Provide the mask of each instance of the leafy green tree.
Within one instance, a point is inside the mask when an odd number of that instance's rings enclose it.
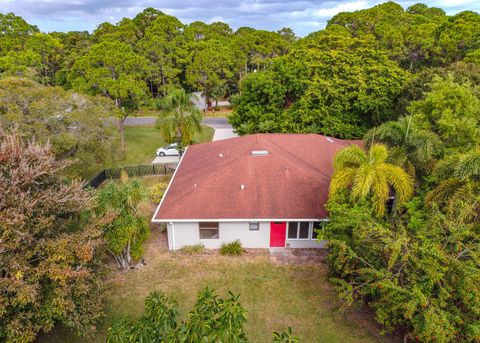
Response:
[[[52,150],[57,158],[71,160],[71,164],[62,170],[68,177],[89,177],[100,169],[115,162],[115,151],[118,145],[118,136],[115,129],[109,122],[109,117],[116,111],[115,106],[105,99],[84,95],[71,91],[67,92],[58,87],[45,87],[31,80],[20,78],[2,78],[0,82],[0,124],[7,128],[16,128],[27,139],[34,139],[41,143],[50,142]]]
[[[170,90],[167,96],[159,101],[158,105],[162,111],[156,122],[156,127],[161,130],[164,138],[170,143],[176,142],[180,150],[192,142],[193,135],[201,130],[201,123],[202,117],[200,112],[192,101],[194,95],[186,92],[183,88],[175,88]]]
[[[99,190],[97,195],[95,212],[99,218],[105,217],[109,219],[103,227],[103,236],[106,242],[108,252],[113,256],[120,270],[129,268],[132,262],[141,258],[143,254],[143,244],[149,236],[150,232],[148,223],[141,214],[139,208],[140,203],[148,196],[146,190],[138,180],[128,181],[128,180],[121,183],[110,182]]]
[[[186,322],[178,323],[178,304],[175,299],[155,292],[150,294],[145,301],[145,314],[138,320],[133,322],[124,320],[115,321],[107,332],[107,343],[165,342],[248,342],[243,326],[247,320],[247,313],[239,301],[239,296],[229,291],[226,298],[219,298],[215,291],[207,287],[199,293],[194,308],[188,313]],[[273,342],[282,343],[291,343],[300,341],[294,336],[290,328],[285,332],[275,332]]]
[[[63,60],[63,46],[59,40],[53,36],[48,34],[36,33],[29,38],[26,42],[26,49],[29,49],[33,52],[38,55],[38,62],[35,66],[40,83],[48,85],[52,84],[55,79],[55,73],[59,70]]]
[[[73,181],[68,183],[64,181],[63,170],[69,165],[67,161],[56,159],[49,143],[42,145],[34,140],[25,140],[18,131],[6,131],[0,126],[0,252],[0,284],[1,294],[0,317],[0,342],[33,342],[39,333],[51,331],[57,322],[83,335],[90,333],[103,313],[104,285],[104,270],[103,265],[104,249],[98,222],[84,215],[91,208],[92,200],[91,194],[84,189],[81,182]]]
[[[13,13],[4,14],[0,13],[0,31],[2,34],[0,41],[0,54],[2,55],[10,51],[20,51],[24,50],[26,41],[32,35],[39,32],[39,30],[36,26],[28,24],[23,18],[17,16]]]
[[[346,148],[337,153],[334,160],[334,173],[331,179],[330,188],[330,196],[334,196],[341,189],[351,188],[351,194],[356,199],[364,199],[371,196],[375,214],[380,217],[385,214],[385,207],[392,189],[395,193],[396,205],[404,204],[413,194],[414,187],[412,178],[400,167],[387,163],[388,151],[384,145],[373,144],[367,152],[355,145]]]
[[[217,40],[212,40],[208,41],[200,41],[195,44],[195,49],[192,56],[192,61],[187,65],[186,72],[186,80],[189,85],[195,89],[200,90],[205,98],[207,107],[211,107],[212,92],[217,87],[222,86],[232,81],[235,75],[235,71],[241,63],[241,61],[232,49],[221,41]]]
[[[439,136],[447,148],[457,148],[468,149],[472,148],[480,142],[480,100],[474,88],[468,83],[460,84],[454,81],[451,75],[445,78],[435,78],[430,92],[426,94],[424,99],[412,102],[408,111],[413,115],[414,120],[419,128],[430,130]]]
[[[347,306],[357,301],[365,301],[374,311],[378,322],[384,325],[388,331],[398,330],[405,333],[404,341],[437,342],[476,342],[480,337],[478,318],[480,311],[480,292],[478,258],[479,254],[477,212],[476,208],[462,202],[447,208],[441,212],[437,210],[427,211],[423,208],[423,198],[416,198],[407,204],[408,211],[392,220],[381,219],[376,216],[370,199],[355,202],[347,192],[341,192],[328,200],[329,220],[321,238],[328,239],[330,252],[328,258],[335,286]]]
[[[118,41],[103,41],[103,42],[93,45],[85,55],[77,59],[72,68],[70,77],[72,86],[76,90],[105,96],[113,100],[115,104],[121,111],[116,112],[118,120],[119,130],[121,138],[121,148],[125,149],[124,128],[124,122],[132,109],[137,109],[141,100],[145,96],[146,88],[144,76],[149,63],[144,58],[133,51],[131,47]]]
[[[446,64],[461,60],[470,52],[480,48],[480,14],[470,11],[464,11],[453,16],[439,27],[437,34],[438,44],[438,52],[436,58],[438,59],[439,63]]]
[[[181,72],[186,55],[184,35],[183,36],[184,25],[175,17],[166,15],[162,13],[158,15],[154,21],[150,24],[146,30],[144,37],[139,41],[138,45],[144,55],[148,57],[155,67],[153,73],[154,82],[162,86],[163,96],[165,96],[167,86],[174,83]]]
[[[265,71],[251,74],[242,81],[239,95],[234,101],[234,115],[230,120],[239,133],[249,133],[270,131],[319,133],[344,138],[356,138],[361,136],[370,128],[395,116],[394,109],[395,101],[408,75],[393,62],[389,60],[385,53],[375,48],[375,42],[370,39],[352,38],[346,30],[337,26],[325,31],[315,33],[297,42],[288,54],[274,61],[272,66]],[[262,89],[264,83],[275,84],[272,89]]]
[[[353,36],[363,37],[374,36],[380,49],[385,50],[387,54],[404,68],[411,71],[418,70],[435,64],[437,49],[436,33],[448,18],[442,10],[420,4],[412,6],[405,11],[400,5],[394,2],[387,2],[369,9],[352,12],[345,12],[335,15],[328,23],[327,28],[336,25],[340,25],[348,29]]]
[[[19,76],[19,75],[34,79],[36,76],[35,66],[41,64],[39,55],[30,50],[17,51],[13,50],[0,57],[0,72],[5,76]]]
[[[397,102],[395,111],[400,115],[408,115],[408,108],[413,101],[423,100],[432,90],[432,86],[438,78],[443,79],[447,75],[451,76],[454,82],[460,84],[471,83],[469,84],[475,85],[480,84],[480,64],[470,63],[472,62],[461,61],[452,64],[446,67],[438,67],[425,69],[415,75],[407,82],[405,84]]]

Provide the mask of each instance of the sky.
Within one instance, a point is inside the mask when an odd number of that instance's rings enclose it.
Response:
[[[0,13],[12,12],[23,17],[30,23],[37,25],[43,32],[60,31],[87,30],[91,32],[101,23],[106,21],[115,23],[124,17],[133,17],[147,7],[153,7],[178,18],[185,23],[199,20],[209,23],[217,21],[227,22],[234,29],[243,26],[247,26],[259,29],[276,30],[286,27],[292,28],[298,36],[304,36],[309,33],[324,28],[328,20],[337,13],[345,11],[353,11],[371,7],[385,1],[369,0],[60,0],[0,0]],[[454,14],[464,10],[472,10],[480,13],[480,0],[425,0],[421,2],[428,5],[442,8],[449,14]],[[397,2],[405,8],[420,1],[398,0]]]

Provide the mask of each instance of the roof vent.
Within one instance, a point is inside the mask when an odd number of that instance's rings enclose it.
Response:
[[[223,154],[221,153],[218,155],[221,159],[223,156]]]
[[[264,156],[268,155],[268,151],[266,150],[254,150],[251,152],[252,156]]]
[[[245,188],[244,184],[241,184],[240,187],[241,190],[244,190]]]
[[[327,141],[331,142],[329,143],[334,143],[334,140],[330,137],[326,137]]]

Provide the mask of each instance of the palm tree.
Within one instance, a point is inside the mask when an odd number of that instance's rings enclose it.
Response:
[[[168,143],[176,142],[180,150],[183,147],[191,143],[194,134],[201,131],[201,123],[202,117],[201,113],[191,100],[195,97],[195,95],[188,93],[182,88],[177,88],[170,90],[166,97],[165,97],[159,101],[158,107],[163,110],[156,122],[156,127],[162,131],[164,137]]]
[[[428,205],[436,204],[439,205],[454,205],[463,202],[468,202],[475,205],[480,202],[480,147],[463,154],[457,154],[451,155],[438,163],[435,169],[435,175],[442,180],[437,187],[428,193],[425,200]]]
[[[396,205],[401,204],[411,197],[413,193],[414,183],[412,177],[405,172],[401,167],[390,164],[386,162],[388,155],[388,150],[386,146],[379,144],[373,144],[367,152],[355,145],[346,148],[337,153],[334,160],[334,173],[331,180],[330,187],[330,196],[332,196],[341,189],[351,188],[352,196],[357,199],[362,199],[368,196],[372,197],[374,210],[377,216],[382,216],[385,212],[385,205],[389,198],[391,189],[395,192]]]
[[[389,157],[388,162],[398,165],[407,170],[409,174],[414,175],[416,170],[424,173],[429,172],[434,164],[435,158],[440,155],[442,143],[438,136],[434,132],[419,128],[411,116],[403,117],[396,121],[387,122],[371,130],[365,135],[364,140],[369,148],[376,141],[386,144],[389,148]]]

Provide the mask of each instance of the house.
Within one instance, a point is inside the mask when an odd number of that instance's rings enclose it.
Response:
[[[168,243],[170,250],[177,250],[185,246],[202,243],[206,248],[220,248],[223,242],[229,242],[239,239],[245,248],[289,247],[294,248],[322,248],[326,243],[317,241],[317,231],[327,219],[325,204],[328,198],[329,186],[332,173],[334,155],[342,148],[359,142],[336,139],[315,134],[256,134],[190,146],[185,152],[153,217],[151,222],[167,224]]]

